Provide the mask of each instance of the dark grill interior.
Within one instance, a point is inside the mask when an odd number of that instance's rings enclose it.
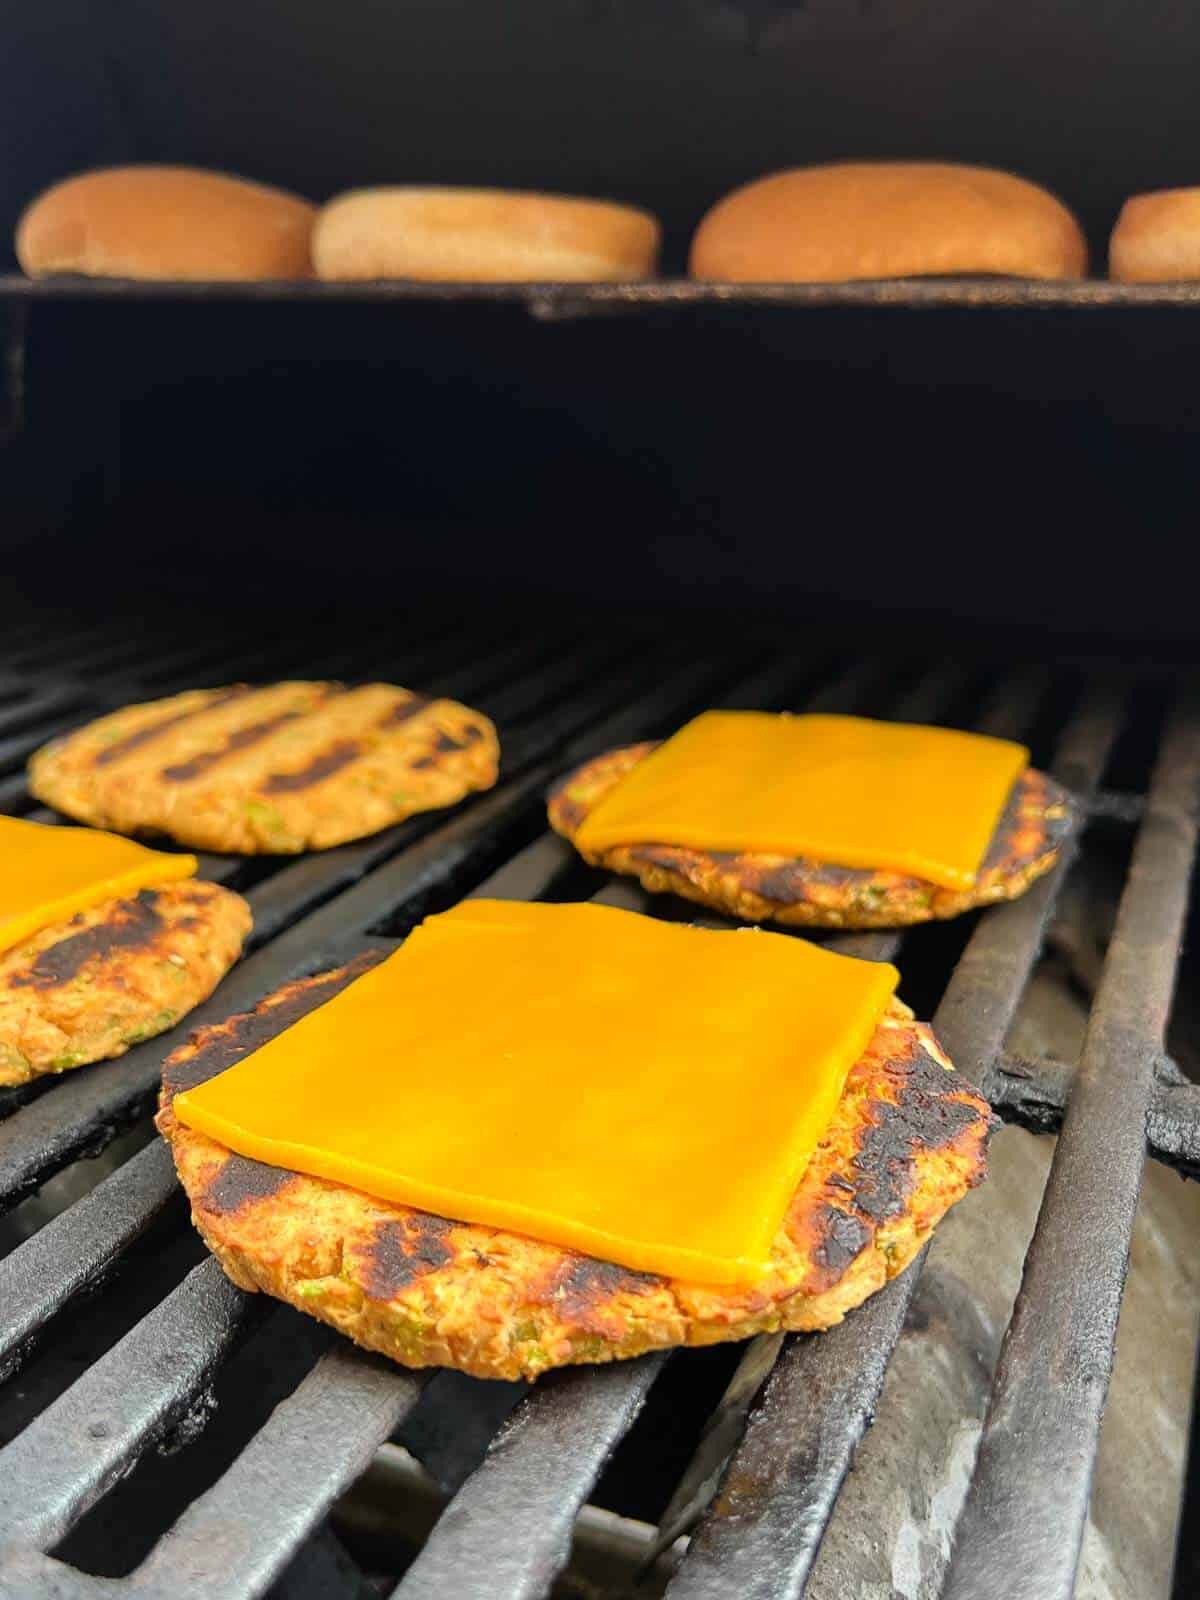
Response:
[[[456,1494],[400,1581],[401,1595],[496,1600],[544,1595],[569,1560],[571,1531],[588,1499],[643,1522],[691,1520],[674,1489],[727,1382],[751,1415],[728,1433],[734,1454],[721,1491],[690,1537],[663,1555],[650,1581],[676,1599],[800,1595],[856,1444],[867,1427],[918,1279],[919,1263],[830,1332],[555,1373],[524,1394],[443,1374],[411,1374],[358,1351],[286,1308],[243,1296],[206,1255],[183,1216],[168,1150],[147,1129],[163,1057],[194,1027],[248,1008],[280,984],[402,937],[421,916],[472,892],[526,898],[595,896],[669,917],[690,912],[589,871],[545,828],[541,797],[556,774],[611,745],[663,733],[702,705],[847,710],[955,723],[1031,741],[1035,761],[1089,802],[1089,816],[1120,850],[1136,827],[1123,899],[1079,1068],[1009,1055],[1006,1036],[1037,958],[1069,861],[1018,902],[944,927],[836,938],[837,948],[902,965],[902,994],[932,1021],[952,1060],[1006,1115],[1055,1128],[1071,1095],[1037,1233],[1003,1355],[946,1593],[955,1600],[1004,1594],[1066,1599],[1072,1592],[1148,1126],[1154,1153],[1188,1170],[1200,1166],[1198,1092],[1163,1052],[1196,839],[1200,708],[1174,684],[900,657],[861,660],[812,640],[690,644],[686,637],[541,623],[524,631],[431,610],[422,618],[295,616],[274,633],[238,624],[46,621],[8,627],[0,689],[0,802],[36,819],[20,770],[31,749],[103,708],[199,684],[290,675],[382,678],[464,698],[496,719],[505,750],[501,784],[490,794],[359,843],[296,859],[205,857],[202,872],[247,893],[256,919],[245,961],[182,1027],[115,1060],[11,1092],[0,1104],[0,1316],[0,1593],[17,1596],[385,1594],[397,1578],[343,1514],[336,1523],[355,1560],[330,1538],[328,1512],[396,1430]],[[94,1183],[86,1158],[123,1158]]]

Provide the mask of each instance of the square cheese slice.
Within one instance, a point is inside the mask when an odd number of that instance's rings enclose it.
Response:
[[[849,1070],[868,1044],[898,980],[894,967],[837,956],[801,939],[754,930],[706,931],[590,904],[554,905],[475,901],[422,923],[396,954],[254,1053],[173,1102],[179,1120],[240,1154],[459,1220],[494,1225],[642,1270],[715,1283],[751,1281],[760,1276],[791,1196],[832,1116]]]
[[[575,844],[586,853],[639,842],[810,859],[826,864],[910,874],[947,889],[964,890],[973,886],[1015,781],[1028,765],[1029,750],[1009,741],[948,729],[843,716],[711,711],[698,716],[656,749],[599,801],[578,829]]]
[[[106,900],[127,897],[140,889],[195,875],[198,860],[192,855],[156,851],[116,834],[93,829],[41,824],[9,817],[0,817],[0,949],[8,949],[49,924],[63,921]]]

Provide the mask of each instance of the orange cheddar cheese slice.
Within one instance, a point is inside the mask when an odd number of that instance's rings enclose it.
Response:
[[[95,829],[48,825],[0,816],[0,949],[9,949],[42,928],[63,921],[102,902],[129,896],[143,888],[193,876],[198,868],[195,856],[155,851],[124,837]]]
[[[591,904],[554,905],[477,901],[425,921],[392,957],[224,1073],[175,1097],[179,1120],[242,1155],[455,1219],[511,1230],[641,1270],[718,1284],[758,1279],[795,1188],[832,1116],[850,1068],[867,1046],[898,980],[894,967],[837,956],[801,939],[753,930],[711,932]]]
[[[842,716],[710,711],[695,718],[648,756],[596,804],[577,831],[576,844],[585,852],[644,842],[730,852],[761,852],[841,866],[910,874],[947,889],[972,888],[1014,783],[1028,765],[1029,752],[1017,743],[955,730]]]

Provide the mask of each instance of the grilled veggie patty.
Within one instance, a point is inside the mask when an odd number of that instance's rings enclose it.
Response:
[[[0,954],[0,1086],[13,1086],[37,1077],[123,1054],[132,1045],[168,1029],[208,996],[237,959],[252,922],[248,905],[239,895],[213,884],[190,878],[144,889],[131,898],[105,901],[64,922],[50,925]]]
[[[596,853],[582,852],[590,864],[636,877],[649,892],[670,892],[746,921],[851,928],[893,927],[952,917],[985,904],[1016,898],[1053,866],[1074,821],[1074,805],[1066,790],[1043,774],[1028,768],[1014,786],[973,889],[954,891],[902,873],[846,868],[766,853],[705,851],[663,843],[615,846]],[[601,798],[658,746],[655,741],[611,751],[579,767],[550,795],[547,812],[552,828],[572,842],[582,821]]]
[[[327,1322],[359,1343],[411,1367],[450,1366],[484,1378],[534,1377],[551,1367],[631,1357],[650,1349],[742,1339],[765,1329],[817,1330],[833,1325],[909,1263],[942,1215],[983,1177],[989,1108],[951,1069],[928,1027],[895,1002],[849,1077],[836,1114],[794,1197],[773,1248],[774,1272],[752,1288],[708,1287],[644,1274],[515,1234],[458,1222],[374,1198],[344,1186],[249,1160],[176,1121],[172,1096],[220,1072],[341,990],[377,958],[367,957],[345,969],[286,986],[249,1013],[200,1031],[166,1061],[158,1127],[168,1140],[200,1234],[236,1284],[276,1296]]]
[[[500,752],[494,726],[485,716],[451,700],[431,699],[393,685],[375,684],[349,689],[337,683],[297,681],[256,688],[240,686],[196,691],[125,708],[45,746],[30,759],[30,787],[37,797],[73,818],[125,833],[162,832],[193,848],[244,853],[291,853],[333,845],[376,832],[418,812],[452,805],[472,790],[489,788],[496,780]]]

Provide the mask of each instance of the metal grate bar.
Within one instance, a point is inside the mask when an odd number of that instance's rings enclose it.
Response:
[[[693,1538],[689,1553],[667,1591],[673,1600],[714,1600],[735,1594],[743,1600],[792,1600],[803,1593],[826,1524],[856,1446],[869,1422],[923,1262],[923,1255],[844,1322],[816,1337],[795,1336],[778,1362],[732,1461],[712,1512]],[[1073,855],[1073,843],[1058,866],[1019,900],[994,909],[978,924],[957,966],[934,1019],[934,1029],[960,1071],[977,1083],[984,1079],[998,1055],[1038,953],[1053,904]],[[1106,695],[1091,699],[1063,737],[1054,771],[1060,782],[1087,794],[1101,778],[1118,725],[1118,712]]]
[[[1197,794],[1200,789],[1200,702],[1193,694],[1173,718],[1163,742],[1043,1201],[1011,1322],[1001,1351],[993,1393],[944,1591],[948,1600],[978,1600],[1017,1592],[1031,1600],[1070,1600],[1087,1511],[1099,1424],[1110,1377],[1119,1309],[1144,1161],[1146,1117],[1174,986],[1197,838]]]
[[[536,726],[525,732],[508,733],[502,754],[506,772],[524,758],[531,739],[540,753],[561,738],[564,717],[573,728],[597,716],[599,708],[607,709],[629,684],[641,681],[646,671],[662,664],[660,652],[643,653],[631,659],[626,651],[620,668],[613,665],[617,654],[612,644],[601,644],[588,649],[578,648],[549,665],[518,651],[507,653],[520,661],[516,675],[493,681],[491,692],[481,691],[478,697],[499,725],[509,728],[536,719]],[[466,693],[463,673],[439,681],[441,693]],[[557,711],[558,721],[543,732],[548,708],[557,706],[567,691],[575,692]]]
[[[456,667],[442,674],[437,682],[438,692],[450,698],[482,693],[498,684],[508,682],[515,678],[526,679],[539,671],[546,672],[548,663],[556,663],[560,672],[571,665],[570,658],[564,663],[561,658],[570,649],[565,641],[560,641],[549,647],[545,641],[527,640],[514,643],[510,640],[492,654]],[[603,646],[593,645],[583,652],[590,656],[611,658],[611,650],[606,652]]]
[[[44,690],[36,689],[0,713],[0,736],[22,730],[30,724],[61,713],[73,710],[80,704],[83,692],[53,687]]]
[[[132,663],[98,673],[106,697],[111,699],[115,708],[133,695],[149,698],[204,685],[204,681],[229,682],[242,678],[289,677],[294,663],[302,663],[302,677],[336,676],[339,665],[356,666],[372,656],[373,635],[358,639],[352,649],[345,648],[345,631],[332,622],[302,625],[270,640],[259,637],[187,650],[181,657],[152,658],[148,671],[142,656]],[[205,669],[211,663],[214,670],[210,676]]]
[[[131,1591],[169,1594],[179,1600],[242,1600],[263,1594],[341,1491],[369,1465],[371,1458],[416,1403],[427,1378],[404,1372],[380,1358],[342,1344],[324,1354],[292,1394],[280,1404],[221,1479],[186,1511],[133,1576]]]
[[[1007,1053],[997,1064],[991,1097],[993,1108],[1037,1132],[1058,1132],[1077,1070],[1071,1064],[1046,1058],[1030,1061]],[[1187,1177],[1200,1178],[1200,1086],[1180,1075],[1170,1075],[1165,1056],[1158,1061],[1146,1126],[1149,1155],[1178,1169]]]
[[[229,1282],[215,1259],[198,1265],[168,1297],[0,1452],[0,1547],[8,1541],[49,1550],[120,1476],[149,1443],[182,1414],[227,1349],[244,1314],[246,1297]]]
[[[156,1140],[0,1261],[0,1379],[8,1377],[21,1360],[21,1346],[78,1291],[97,1278],[149,1224],[176,1192],[175,1172],[167,1145]]]
[[[408,1600],[468,1600],[502,1595],[513,1600],[541,1600],[568,1559],[574,1522],[608,1456],[633,1423],[667,1358],[662,1352],[603,1368],[581,1368],[544,1377],[498,1432],[483,1463],[446,1509],[423,1549],[394,1593]]]
[[[51,671],[72,682],[85,674],[88,681],[128,671],[133,664],[152,656],[155,666],[167,670],[210,658],[214,647],[211,642],[203,644],[170,643],[162,634],[148,640],[144,635],[134,640],[127,634],[121,637],[108,639],[80,652],[62,655],[51,646],[47,651],[37,651],[14,663],[18,669],[31,673]],[[250,640],[226,641],[226,648],[246,647]]]
[[[9,673],[25,674],[42,669],[52,668],[70,674],[78,663],[86,664],[106,651],[124,648],[128,637],[115,629],[110,622],[84,627],[72,627],[66,636],[56,630],[40,629],[20,648],[6,657]],[[163,643],[162,634],[143,635],[143,647],[150,653]]]
[[[10,815],[28,795],[25,773],[22,771],[17,774],[0,779],[0,811]]]

